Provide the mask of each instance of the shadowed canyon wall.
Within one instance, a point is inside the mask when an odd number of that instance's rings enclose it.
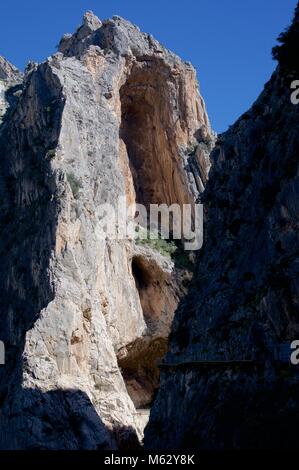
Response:
[[[204,246],[198,257],[198,268],[190,291],[177,310],[171,332],[169,350],[163,362],[160,389],[151,412],[150,421],[145,433],[145,447],[152,449],[178,449],[297,448],[299,374],[298,368],[290,364],[291,342],[298,339],[299,261],[299,184],[298,161],[299,139],[299,106],[291,102],[291,83],[299,77],[298,47],[299,43],[299,5],[291,28],[279,38],[282,45],[275,47],[273,53],[279,64],[257,101],[229,130],[219,137],[211,156],[212,167],[202,199],[205,207],[206,217]]]

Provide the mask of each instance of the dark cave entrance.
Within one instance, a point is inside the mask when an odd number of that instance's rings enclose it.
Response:
[[[141,257],[136,257],[135,255],[132,260],[132,271],[138,291],[139,291],[146,288],[149,284],[151,280],[151,275],[150,273],[145,267]]]
[[[138,292],[145,322],[151,335],[155,334],[155,327],[161,313],[159,308],[157,305],[161,299],[161,284],[163,281],[163,273],[154,262],[150,262],[141,256],[134,256],[132,260],[132,272]]]
[[[132,345],[128,347],[128,354],[123,358],[118,361],[120,367],[125,381],[128,392],[137,410],[141,410],[149,409],[159,386],[159,364],[167,349],[167,338],[154,333],[156,333],[155,329],[161,313],[159,303],[161,300],[161,290],[160,283],[163,282],[163,274],[154,263],[147,260],[140,256],[134,256],[132,260],[132,272],[138,292],[145,322],[147,326],[148,332],[144,337],[136,340]]]

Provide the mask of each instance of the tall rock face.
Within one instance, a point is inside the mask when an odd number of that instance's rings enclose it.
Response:
[[[2,120],[2,118],[10,105],[17,98],[20,91],[19,89],[23,78],[21,73],[11,64],[4,58],[0,55],[0,125]]]
[[[137,446],[153,396],[159,385],[159,371],[157,365],[167,348],[167,339],[174,312],[190,278],[189,259],[179,263],[168,255],[167,249],[160,251],[150,245],[136,243],[134,239],[103,239],[98,228],[103,215],[101,208],[104,203],[117,207],[120,198],[125,200],[134,218],[136,203],[193,204],[206,184],[209,165],[209,152],[213,139],[203,101],[198,92],[194,69],[130,23],[118,17],[102,22],[88,11],[81,27],[72,35],[63,36],[59,46],[59,51],[42,64],[29,64],[17,94],[12,88],[15,83],[15,69],[0,65],[1,83],[5,81],[6,96],[15,96],[4,116],[0,131],[0,287],[1,308],[0,339],[5,343],[6,363],[0,369],[0,447],[4,449],[111,449]]]
[[[152,409],[149,425],[145,432],[145,446],[154,449],[192,448],[207,449],[250,448],[297,448],[297,432],[299,420],[299,397],[298,369],[290,364],[291,342],[299,339],[298,309],[299,305],[299,181],[298,162],[299,140],[299,106],[291,103],[291,83],[299,78],[298,50],[299,40],[299,7],[297,7],[294,22],[288,31],[280,36],[281,45],[274,48],[274,56],[280,63],[255,104],[227,132],[220,136],[212,155],[212,168],[206,189],[202,197],[206,209],[205,240],[198,261],[198,269],[188,296],[183,300],[176,314],[170,337],[170,347],[162,368],[160,391]]]

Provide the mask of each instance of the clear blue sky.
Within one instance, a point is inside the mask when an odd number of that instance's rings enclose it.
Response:
[[[278,35],[290,22],[297,0],[109,0],[11,0],[1,2],[0,31],[0,54],[22,69],[29,59],[41,61],[55,51],[55,47],[64,32],[73,32],[80,22],[84,12],[91,9],[102,19],[109,18],[115,14],[122,16],[136,24],[144,31],[152,34],[167,47],[175,52],[185,60],[191,61],[197,70],[199,80],[213,128],[218,132],[226,130],[252,104],[276,65],[271,58],[271,49]]]

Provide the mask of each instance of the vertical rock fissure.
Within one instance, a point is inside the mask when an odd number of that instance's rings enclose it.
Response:
[[[191,201],[187,188],[183,166],[174,129],[175,128],[173,104],[175,101],[172,96],[176,87],[175,77],[171,76],[171,80],[165,78],[170,75],[168,68],[163,62],[156,59],[152,61],[137,62],[132,68],[126,81],[120,90],[121,113],[120,140],[129,168],[131,187],[129,192],[135,203],[143,204],[148,210],[150,204],[177,204],[181,206]],[[131,268],[147,329],[145,335],[126,347],[126,355],[120,355],[118,361],[129,394],[141,418],[146,420],[152,403],[159,386],[159,363],[166,352],[170,325],[180,294],[176,291],[181,288],[182,278],[174,282],[171,278],[177,276],[175,265],[169,257],[166,262],[168,266],[166,271],[155,258],[161,256],[158,248],[144,243],[144,251],[133,256]]]

